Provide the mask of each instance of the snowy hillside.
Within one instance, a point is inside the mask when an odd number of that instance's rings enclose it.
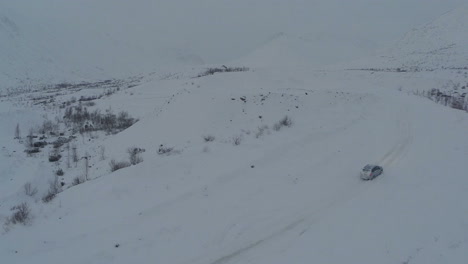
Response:
[[[468,64],[468,33],[466,29],[468,26],[468,5],[465,4],[446,13],[440,17],[423,26],[414,29],[410,31],[400,40],[391,47],[378,53],[379,55],[372,58],[368,58],[355,62],[355,67],[363,67],[373,63],[373,68],[401,68],[405,70],[429,70],[445,68],[465,68]]]
[[[278,34],[257,45],[241,58],[229,58],[230,63],[203,65],[188,63],[152,69],[147,60],[132,74],[102,78],[87,72],[86,55],[75,75],[67,75],[69,62],[79,58],[81,53],[67,55],[65,49],[50,51],[47,43],[31,44],[22,28],[33,28],[12,11],[0,16],[0,35],[14,41],[0,42],[19,53],[38,50],[24,56],[24,66],[34,57],[31,69],[47,86],[0,96],[0,258],[3,263],[67,263],[126,264],[131,263],[210,264],[253,263],[257,264],[312,263],[402,263],[411,264],[468,263],[468,203],[466,163],[468,159],[468,112],[434,103],[423,96],[434,88],[450,91],[456,87],[458,96],[465,100],[468,83],[468,69],[452,67],[462,62],[465,38],[458,37],[467,14],[464,7],[445,15],[425,28],[408,34],[394,53],[394,64],[413,61],[436,68],[432,71],[405,71],[351,70],[356,62],[325,68],[329,62],[353,58],[358,47],[373,47],[373,42],[354,42],[348,50],[337,51],[336,57],[321,56],[311,50],[339,49],[337,41],[349,39],[346,35],[336,34],[315,35],[302,32]],[[367,163],[382,165],[384,174],[371,181],[362,181],[358,174]],[[51,83],[42,74],[49,70],[55,75],[54,65],[64,72]],[[363,69],[379,67],[376,58],[360,60]],[[136,66],[140,56],[117,49]],[[432,57],[432,48],[454,44],[451,48]],[[3,75],[18,78],[17,71],[12,71]],[[197,61],[198,56],[186,55],[188,61]],[[43,62],[54,66],[40,71]],[[150,11],[151,1],[141,1]],[[13,64],[9,53],[0,53]],[[117,5],[128,7],[125,1],[116,1]],[[286,7],[278,0],[278,11]],[[108,56],[117,51],[110,47]]]

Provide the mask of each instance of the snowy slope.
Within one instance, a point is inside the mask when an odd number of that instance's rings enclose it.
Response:
[[[66,261],[70,263],[276,263],[309,261],[340,263],[378,262],[383,263],[411,261],[415,263],[464,263],[468,246],[466,234],[467,208],[459,200],[465,197],[468,184],[464,175],[468,144],[465,131],[468,127],[468,117],[465,113],[434,104],[428,100],[397,91],[395,83],[408,83],[395,75],[391,76],[349,72],[310,72],[258,70],[254,72],[228,73],[195,79],[158,80],[115,94],[99,104],[120,108],[122,97],[134,96],[133,101],[148,110],[137,124],[113,137],[94,138],[92,143],[79,139],[80,149],[92,153],[91,181],[66,190],[48,205],[26,197],[20,185],[31,176],[12,171],[11,195],[2,198],[2,216],[8,216],[10,206],[19,201],[28,201],[33,209],[34,219],[30,226],[14,226],[0,237],[0,255],[11,263],[58,263]],[[108,171],[107,164],[111,158],[124,159],[126,147],[137,146],[146,148],[143,163],[112,173]],[[361,182],[358,177],[359,168],[368,161],[384,165],[385,175],[371,182]],[[293,119],[293,127],[274,131],[271,126],[286,114]],[[168,156],[156,154],[159,144],[173,146],[178,152]],[[30,171],[37,171],[40,165],[27,165],[24,154],[19,153],[3,160],[19,159]],[[106,147],[107,159],[100,161],[96,150],[100,144]],[[11,143],[2,151],[21,150],[22,146]],[[256,133],[262,124],[271,128],[257,138]],[[215,136],[214,142],[205,143],[201,137],[208,134]],[[65,181],[80,171],[66,170]],[[235,146],[232,140],[237,136],[242,137],[241,145]],[[2,182],[9,182],[3,173]]]

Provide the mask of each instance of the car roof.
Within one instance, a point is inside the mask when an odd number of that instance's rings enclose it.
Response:
[[[370,170],[375,167],[377,167],[377,165],[368,164],[362,169],[365,170]]]

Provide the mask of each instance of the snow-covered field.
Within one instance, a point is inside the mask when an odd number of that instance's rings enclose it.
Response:
[[[0,263],[169,263],[173,264],[274,263],[468,263],[468,193],[468,114],[433,102],[415,93],[435,88],[451,91],[455,84],[460,95],[468,89],[468,69],[457,67],[426,54],[419,59],[437,68],[430,71],[405,72],[365,70],[382,66],[374,59],[319,69],[298,56],[306,49],[297,38],[281,35],[263,47],[226,66],[249,68],[238,72],[223,72],[197,77],[209,67],[225,68],[221,65],[173,67],[149,74],[94,84],[52,86],[26,90],[0,97],[0,222]],[[80,133],[72,131],[64,118],[66,107],[84,105],[90,113],[97,110],[107,114],[125,111],[139,122],[115,134],[98,131]],[[30,156],[25,153],[30,129],[42,126],[45,120],[58,125],[53,131],[58,135],[46,134],[48,145]],[[110,161],[129,161],[128,148],[141,148],[142,162],[111,172]],[[368,162],[382,165],[385,173],[372,181],[360,181],[359,170]],[[24,202],[30,207],[30,216],[24,224],[9,222],[16,206]],[[56,148],[62,157],[58,162],[49,162],[48,157],[57,153],[52,143],[71,136],[70,146],[78,151],[76,163],[65,144]],[[454,41],[453,54],[464,54],[466,33],[458,27],[445,25],[464,36]],[[450,20],[446,15],[440,20],[458,24],[466,22],[467,9],[459,9]],[[61,191],[49,202],[42,201],[56,178]],[[403,57],[389,68],[404,66],[407,57]],[[31,132],[37,143],[42,135],[37,129]],[[22,139],[14,139],[17,124]],[[24,187],[25,183],[32,184],[28,196]],[[65,171],[63,176],[55,176],[58,169]],[[75,178],[88,180],[74,185]]]
[[[221,73],[200,78],[183,78],[172,80],[156,80],[118,92],[105,99],[96,100],[96,107],[133,110],[141,120],[128,129],[113,136],[86,134],[76,140],[81,155],[87,152],[91,155],[90,181],[68,188],[73,177],[84,173],[84,161],[80,161],[77,168],[66,169],[64,158],[57,164],[47,162],[47,156],[25,157],[24,146],[12,139],[17,120],[23,130],[43,115],[39,106],[26,109],[14,97],[2,102],[2,130],[1,217],[9,216],[11,206],[25,200],[31,206],[33,218],[27,226],[17,225],[2,233],[0,240],[2,257],[12,263],[130,263],[298,263],[302,262],[351,263],[464,263],[468,256],[468,209],[465,204],[468,182],[466,175],[468,116],[465,112],[444,107],[399,88],[423,89],[431,75],[422,75],[406,80],[407,74],[342,71],[333,72],[300,70],[277,72],[266,69],[253,69],[249,72]],[[145,148],[143,163],[110,173],[108,164],[111,159],[126,159],[126,149],[133,146]],[[66,170],[63,179],[67,188],[50,203],[39,201],[58,166]],[[358,178],[359,169],[367,163],[378,163],[384,167],[385,174],[371,182],[363,182]],[[40,189],[36,197],[26,197],[22,185],[29,180]],[[292,125],[275,131],[272,126],[286,115],[292,119]],[[173,155],[158,155],[159,144],[174,147]],[[106,160],[100,160],[99,148],[105,146]],[[203,135],[216,138],[211,142],[204,142]],[[269,126],[261,136],[258,132],[263,125]],[[234,138],[240,138],[240,145],[233,144]]]

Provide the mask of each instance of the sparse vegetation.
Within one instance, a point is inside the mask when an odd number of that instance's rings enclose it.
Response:
[[[131,126],[139,120],[129,116],[128,112],[123,111],[115,115],[109,108],[104,115],[99,111],[101,110],[96,110],[92,112],[88,112],[87,108],[81,105],[76,106],[71,106],[65,109],[64,119],[67,126],[72,126],[74,131],[83,132],[96,131],[103,130],[109,133],[117,133]]]
[[[444,92],[438,89],[433,88],[429,91],[424,91],[422,92],[416,91],[415,94],[421,96],[428,98],[433,101],[440,104],[459,110],[463,110],[468,112],[468,97],[466,96],[468,92]],[[458,85],[453,87],[455,91],[459,89]],[[461,87],[461,90],[465,90],[468,85]]]
[[[8,225],[22,224],[25,225],[29,223],[31,219],[31,211],[27,203],[24,202],[11,208],[11,211],[14,211],[12,215],[8,217],[5,224]]]
[[[51,162],[56,162],[60,160],[62,156],[57,152],[54,152],[50,154],[48,159],[50,163]]]
[[[207,142],[213,142],[215,139],[216,138],[212,135],[207,135],[203,136],[204,141]]]
[[[283,127],[291,127],[292,125],[292,121],[290,117],[286,116],[279,121],[273,125],[273,129],[276,131],[278,131]]]
[[[59,168],[56,172],[56,175],[59,176],[63,176],[64,174],[64,173],[63,169]]]
[[[123,168],[129,167],[131,165],[130,163],[126,161],[122,161],[118,162],[113,159],[114,160],[111,160],[109,164],[112,173],[113,172]]]
[[[167,155],[171,153],[174,149],[173,147],[165,147],[165,146],[161,144],[158,150],[158,154],[161,155]]]
[[[237,146],[241,144],[242,140],[242,135],[235,135],[237,136],[233,136],[232,141],[233,145]]]
[[[258,131],[255,134],[255,136],[257,139],[261,137],[266,133],[268,133],[269,127],[267,125],[263,125],[263,126],[258,127]]]
[[[47,193],[42,197],[42,201],[45,203],[47,203],[51,201],[55,198],[57,194],[61,192],[61,188],[62,186],[59,182],[57,177],[55,177],[54,180],[49,183],[49,189]]]
[[[128,148],[127,153],[129,154],[129,158],[131,165],[135,165],[139,163],[143,162],[143,159],[140,154],[143,152],[145,152],[145,150],[140,148],[134,147],[130,147],[132,148]]]
[[[85,182],[85,181],[82,177],[78,176],[74,178],[72,182],[72,185],[75,186]]]
[[[21,134],[19,124],[17,124],[15,128],[14,139],[21,139]]]
[[[201,77],[210,75],[214,75],[215,73],[234,72],[242,72],[249,71],[249,68],[245,67],[228,67],[223,65],[222,67],[214,68],[209,68],[205,71],[199,74],[197,77]]]

